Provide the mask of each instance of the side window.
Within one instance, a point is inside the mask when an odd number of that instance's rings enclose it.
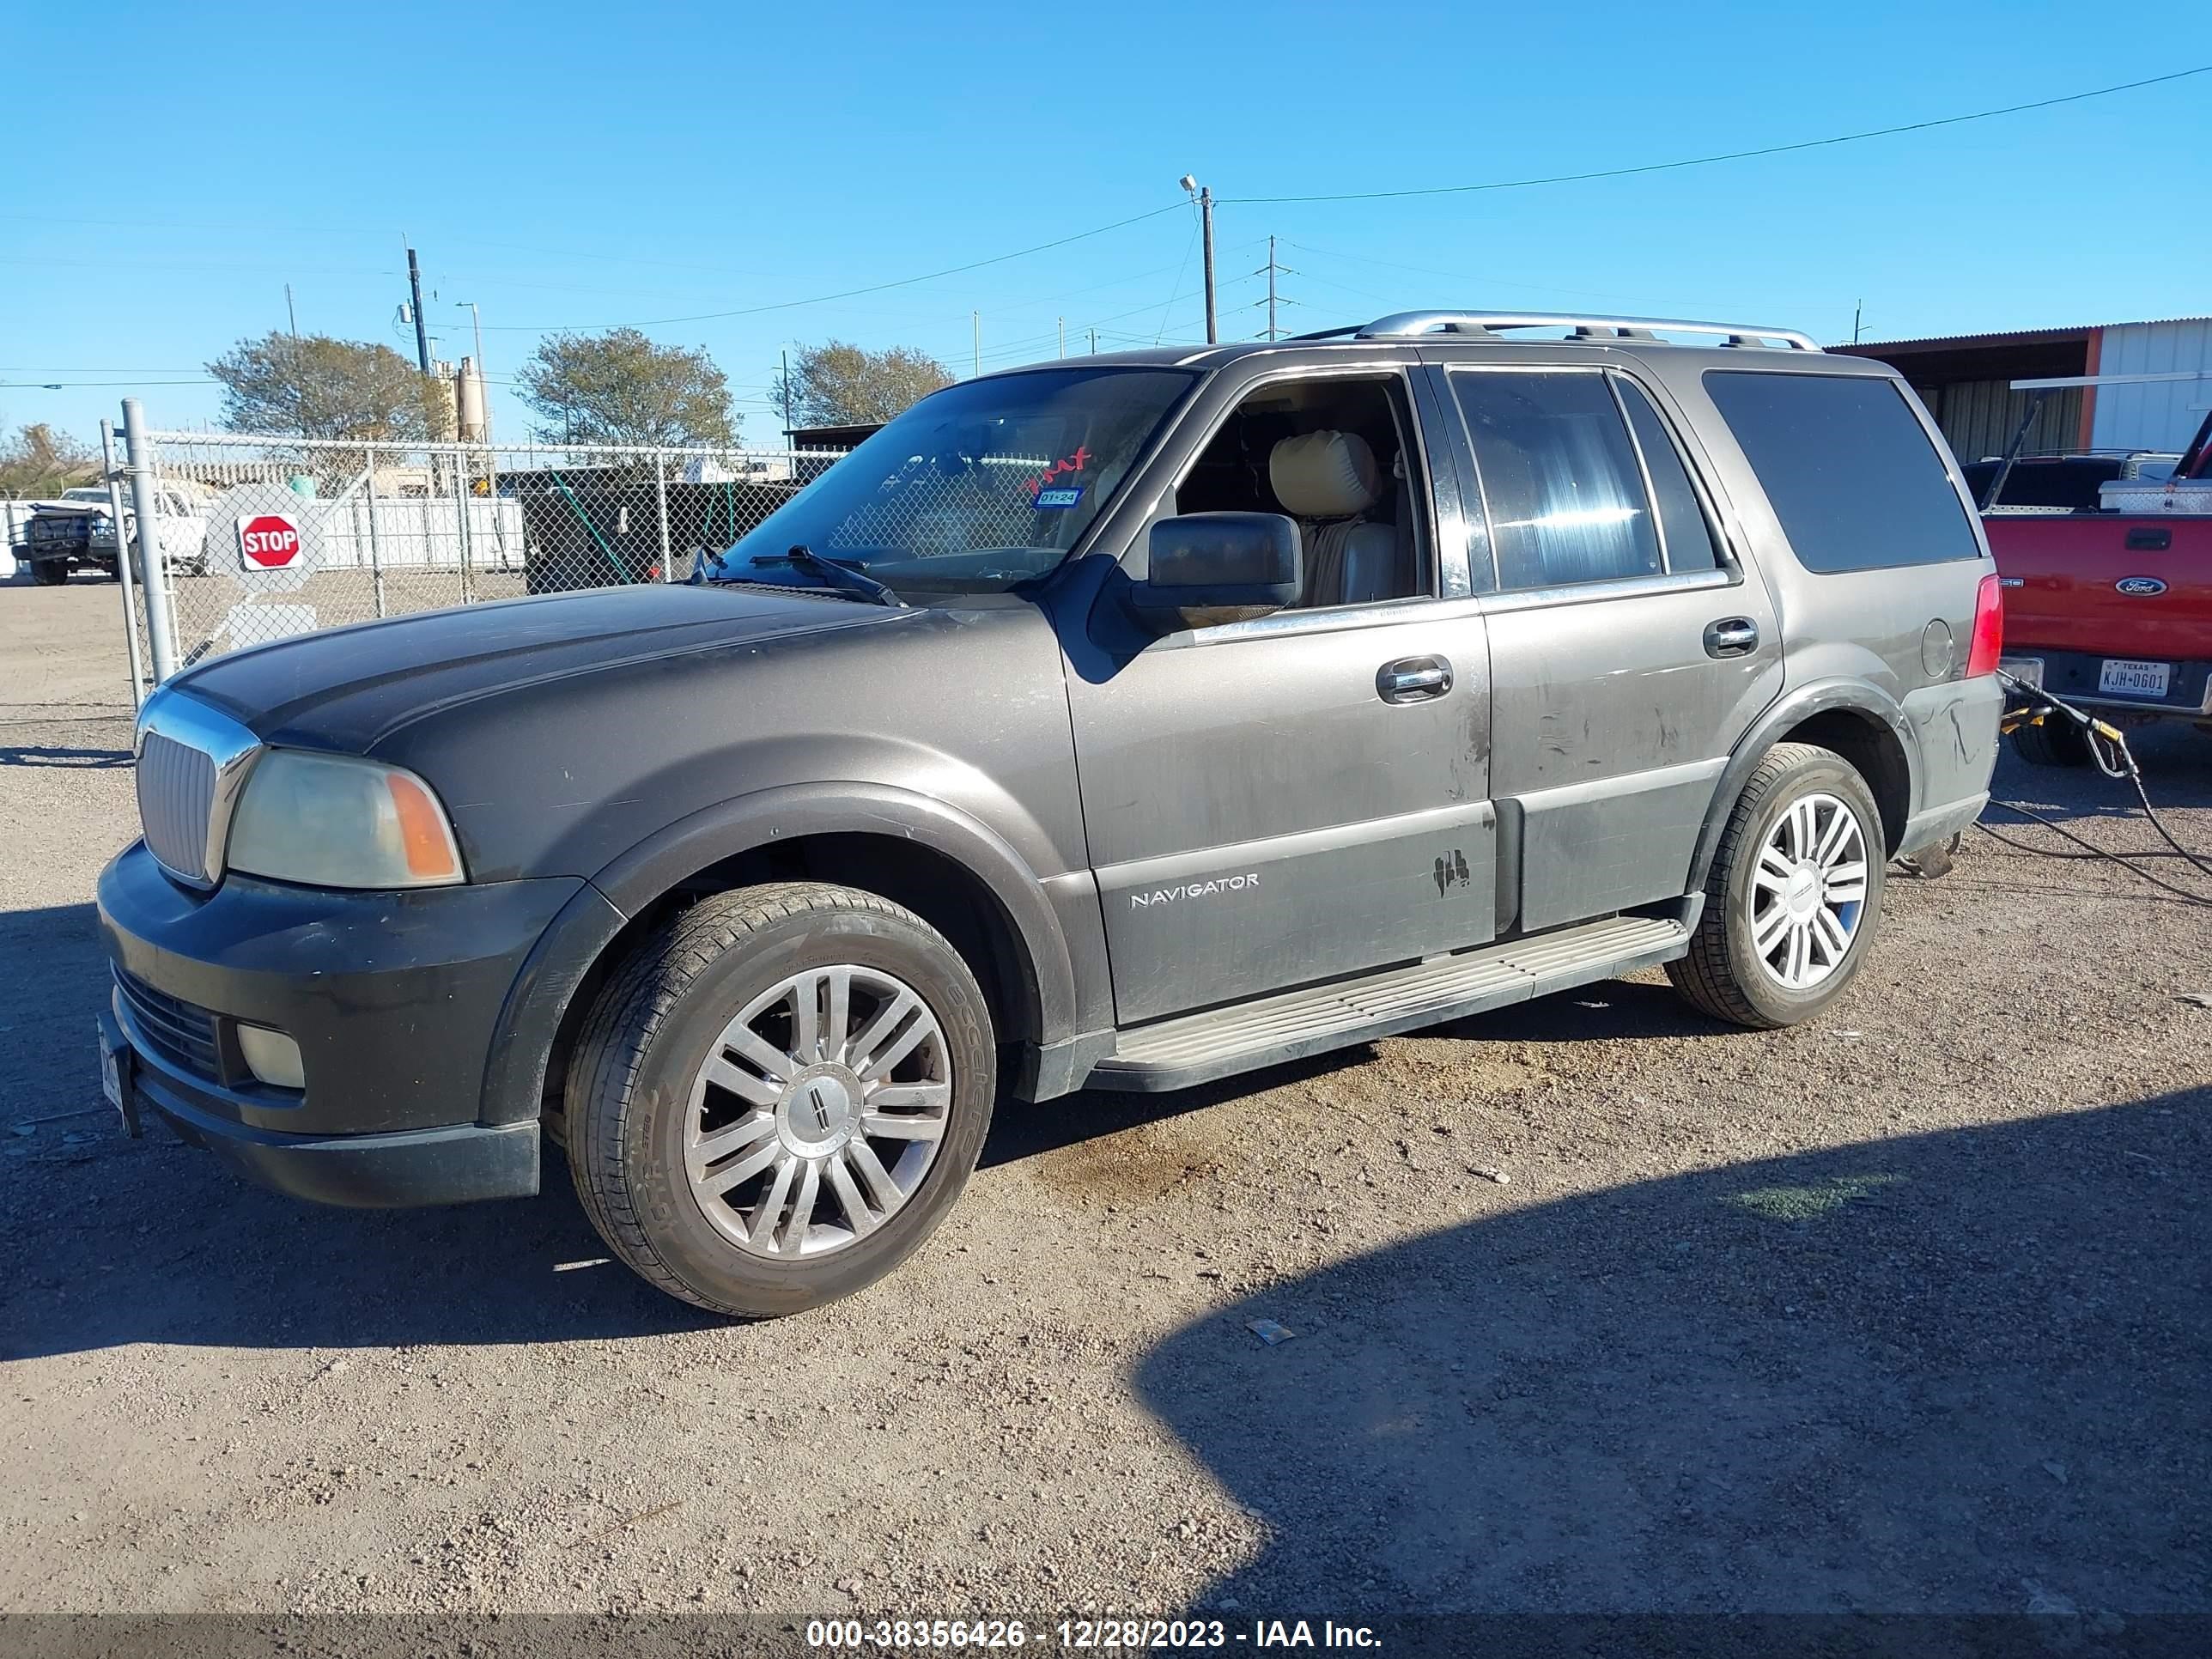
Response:
[[[1174,511],[1183,514],[1229,510],[1285,514],[1300,525],[1304,573],[1298,610],[1377,603],[1429,594],[1433,592],[1425,489],[1403,382],[1395,377],[1319,376],[1266,383],[1248,395],[1208,441],[1176,487]]]
[[[1635,382],[1617,375],[1613,380],[1644,458],[1663,534],[1667,568],[1671,572],[1717,568],[1721,562],[1713,531],[1675,443],[1647,395]]]
[[[1815,573],[1836,573],[1978,558],[1981,550],[1970,519],[1940,456],[1897,386],[1884,377],[1713,369],[1703,382],[1749,461],[1801,565]]]
[[[1660,543],[1636,453],[1606,374],[1596,371],[1456,372],[1449,377],[1473,442],[1503,592],[1655,575],[1663,569]]]

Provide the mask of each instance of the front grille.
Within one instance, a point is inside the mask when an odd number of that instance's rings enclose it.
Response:
[[[137,767],[137,791],[142,828],[149,849],[163,866],[191,882],[206,880],[205,852],[216,783],[216,762],[209,753],[153,731],[144,732]]]
[[[113,969],[116,986],[125,1009],[137,1031],[160,1056],[188,1071],[214,1081],[221,1075],[214,1014],[159,990],[118,967]]]

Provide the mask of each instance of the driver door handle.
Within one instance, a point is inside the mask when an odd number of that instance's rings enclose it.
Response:
[[[1717,659],[1723,659],[1749,654],[1757,647],[1759,636],[1757,624],[1747,617],[1730,617],[1715,621],[1707,626],[1704,633],[1704,648],[1708,655]]]
[[[1401,704],[1433,699],[1449,694],[1453,684],[1452,668],[1447,660],[1438,656],[1421,656],[1398,659],[1383,665],[1376,672],[1377,693],[1386,703]]]

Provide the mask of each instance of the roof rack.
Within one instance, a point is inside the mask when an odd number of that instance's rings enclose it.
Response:
[[[1813,352],[1821,349],[1811,337],[1798,331],[1748,325],[1664,319],[1529,313],[1477,313],[1447,311],[1415,311],[1391,314],[1356,328],[1331,330],[1299,338],[1349,337],[1362,340],[1436,334],[1461,337],[1498,337],[1497,331],[1541,327],[1571,329],[1574,339],[1595,342],[1621,340],[1661,344],[1660,332],[1701,334],[1722,337],[1722,343],[1732,347],[1771,347]]]

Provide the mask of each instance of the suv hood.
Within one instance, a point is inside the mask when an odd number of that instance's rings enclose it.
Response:
[[[468,605],[305,635],[216,658],[170,682],[175,688],[234,717],[267,742],[361,753],[410,720],[469,702],[621,665],[703,652],[742,652],[767,639],[896,621],[916,614],[835,598],[740,586],[644,585]]]

